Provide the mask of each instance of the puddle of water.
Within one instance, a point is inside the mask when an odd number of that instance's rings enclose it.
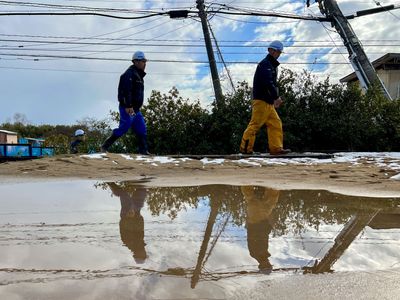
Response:
[[[381,199],[345,196],[322,191],[280,191],[262,187],[214,185],[187,187],[149,188],[136,182],[100,183],[81,181],[0,185],[0,294],[8,299],[19,298],[62,299],[81,298],[93,299],[100,298],[161,299],[194,298],[223,299],[241,289],[250,288],[258,282],[283,276],[301,276],[308,273],[387,270],[400,267],[400,199]]]

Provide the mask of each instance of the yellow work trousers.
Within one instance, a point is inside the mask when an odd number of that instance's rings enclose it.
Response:
[[[273,105],[261,100],[253,100],[252,107],[252,114],[251,119],[244,133],[241,141],[240,150],[241,153],[252,153],[257,133],[264,124],[267,128],[269,151],[270,153],[279,152],[283,147],[283,136],[282,123]]]

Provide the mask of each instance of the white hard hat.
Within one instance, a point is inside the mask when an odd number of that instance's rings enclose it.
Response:
[[[85,132],[81,129],[77,129],[79,130],[76,130],[74,135],[77,137],[77,136],[81,136],[85,135]]]
[[[277,41],[279,40],[275,40],[273,41],[269,44],[268,48],[273,48],[271,49],[277,50],[281,52],[283,52],[284,47],[282,43],[283,42]]]
[[[144,52],[140,51],[137,51],[133,54],[132,59],[133,60],[147,60],[145,56]]]

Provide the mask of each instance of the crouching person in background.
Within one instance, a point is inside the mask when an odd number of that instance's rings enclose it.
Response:
[[[75,154],[84,152],[82,149],[84,145],[86,138],[86,136],[84,130],[80,129],[79,129],[75,131],[74,136],[74,140],[71,142],[70,147],[70,152],[71,154]]]

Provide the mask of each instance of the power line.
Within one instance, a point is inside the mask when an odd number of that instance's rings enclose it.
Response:
[[[137,13],[143,13],[154,12],[155,9],[150,10],[126,8],[120,8],[98,7],[93,7],[78,5],[53,4],[46,3],[28,2],[4,1],[0,1],[0,5],[15,6],[19,6],[39,8],[47,8],[55,10],[60,10],[83,11],[88,11],[107,12],[130,13],[134,12]],[[168,7],[168,9],[172,9],[185,8],[193,6],[192,4],[191,6],[179,7]],[[167,9],[167,7],[164,7],[163,10]]]
[[[106,46],[137,46],[137,44],[127,43],[109,43],[91,42],[57,41],[34,40],[14,39],[0,39],[0,41],[5,42],[31,43],[48,44],[77,44],[81,45]],[[142,47],[204,47],[204,45],[198,44],[176,44],[178,43],[170,44],[163,44],[161,45],[157,43],[153,44],[147,43],[149,44],[141,44]],[[311,45],[286,45],[285,48],[330,48],[335,46],[331,44],[321,44]],[[265,41],[266,45],[245,45],[241,44],[237,45],[230,45],[220,44],[219,47],[224,48],[264,48],[269,44]],[[364,46],[373,47],[382,47],[382,44],[364,44]],[[390,44],[384,46],[400,46],[400,44]],[[324,43],[331,43],[328,41],[324,41]],[[18,46],[23,48],[23,45]],[[339,47],[344,47],[343,45]]]
[[[331,36],[329,32],[329,30],[324,23],[320,22],[322,23],[320,23],[326,32],[328,36],[332,42],[335,46],[335,47],[339,52],[343,58],[345,62],[346,61],[347,63],[347,59],[341,51],[339,47],[336,45],[335,41]]]
[[[90,52],[94,52],[91,50],[80,49],[48,48],[32,48],[22,47],[24,48],[9,46],[0,46],[0,50],[7,51],[32,51],[39,52],[37,51],[50,52],[79,52],[83,53]],[[285,54],[290,55],[342,55],[342,52],[331,52],[330,50],[322,52],[315,52],[311,50],[306,52],[291,52],[285,51]],[[226,55],[266,55],[266,51],[260,51],[244,52],[246,51],[238,52],[230,52],[224,51],[223,54]],[[154,50],[146,50],[146,53],[159,54],[183,54],[184,52],[180,51]],[[131,50],[108,50],[108,52],[113,53],[131,53]],[[190,54],[206,54],[206,51],[191,51]],[[386,51],[382,51],[378,52],[367,52],[370,54],[383,54],[388,52]]]
[[[61,72],[84,73],[108,74],[121,74],[121,71],[103,71],[105,70],[100,71],[90,70],[68,69],[58,68],[60,69],[46,68],[21,67],[11,66],[0,66],[0,69],[15,70],[39,71]],[[152,72],[150,76],[178,76],[182,77],[195,76],[205,76],[210,73],[198,73],[200,72],[194,73],[168,73]],[[342,73],[337,73],[329,72],[328,75],[342,75]],[[253,73],[247,73],[245,72],[241,75],[253,75]],[[311,73],[319,73],[322,71],[311,71]],[[14,61],[19,59],[10,59]],[[204,68],[208,68],[205,65]],[[8,60],[7,58],[3,60]]]
[[[250,24],[277,24],[292,23],[296,23],[300,21],[302,20],[281,21],[267,21],[269,22],[263,21],[252,21],[236,19],[224,16],[215,15],[217,16],[215,17],[231,20],[237,22],[247,23]]]
[[[4,53],[0,53],[0,56],[12,56],[29,57],[36,58],[37,61],[41,58],[60,58],[65,59],[88,60],[92,60],[113,61],[130,61],[126,58],[116,58],[96,57],[74,56],[56,55],[34,54],[26,54]],[[158,59],[154,59],[149,62],[168,63],[178,63],[201,64],[208,64],[208,61],[190,60],[174,60]],[[348,65],[349,63],[322,62],[321,62],[283,62],[280,64],[299,65],[307,65],[311,64],[316,65],[316,64],[321,65]],[[227,61],[224,63],[233,64],[258,64],[258,61]]]
[[[214,42],[218,55],[220,59],[223,64],[224,68],[225,69],[233,91],[236,92],[235,86],[233,82],[232,77],[230,73],[229,69],[226,64],[224,58],[220,49],[218,45],[218,42],[215,36],[210,23],[207,21],[210,32],[213,38]]]
[[[148,18],[161,15],[166,15],[169,13],[163,12],[148,14],[143,16],[131,17],[125,17],[113,15],[98,13],[91,12],[83,13],[50,13],[42,12],[44,13],[37,12],[39,13],[31,12],[27,12],[25,13],[0,13],[0,16],[53,16],[73,16],[71,15],[78,16],[78,15],[85,16],[98,16],[111,18],[120,19],[141,19]]]
[[[135,28],[136,27],[154,22],[155,20],[145,22],[136,26],[127,27],[127,28],[103,34],[90,37],[78,36],[65,36],[43,35],[12,34],[0,33],[0,36],[19,37],[44,38],[61,39],[102,40],[122,40],[139,41],[143,41],[148,40],[143,38],[98,38],[102,36],[115,33]],[[195,42],[204,43],[204,41],[201,37],[197,39],[157,39],[157,41],[164,42]],[[222,39],[218,41],[220,42],[232,43],[236,42],[241,43],[247,42],[256,43],[269,43],[273,40],[251,40],[253,41],[245,40],[225,40]],[[326,40],[292,40],[291,38],[290,43],[319,43],[332,42],[332,39]],[[400,39],[365,39],[361,41],[374,42],[399,42]],[[342,40],[338,39],[333,42],[339,42]],[[283,41],[284,45],[287,42]],[[289,34],[287,37],[291,37]]]
[[[386,12],[392,15],[392,16],[400,20],[400,17],[397,16],[390,11],[388,11]],[[382,4],[379,2],[375,0],[372,1],[376,4],[376,5],[381,7],[382,8],[383,8]]]
[[[157,15],[168,15],[172,17],[173,10],[166,11],[166,8],[162,8],[162,11],[157,11],[148,9],[146,10],[142,9],[138,10],[131,9],[90,7],[86,6],[62,5],[43,3],[4,1],[0,1],[0,4],[4,5],[36,7],[45,8],[52,8],[54,11],[46,12],[39,12],[35,11],[27,12],[12,12],[0,13],[0,16],[35,15],[89,15],[98,16],[121,19],[131,19],[148,18]],[[225,4],[211,3],[207,12],[209,14],[223,14],[230,15],[253,16],[262,16],[277,17],[301,20],[319,21],[321,22],[328,21],[332,21],[330,17],[321,17],[283,12],[279,12],[272,10],[265,10],[250,8],[236,7]],[[381,5],[381,9],[371,9],[363,11],[359,11],[353,14],[346,16],[346,18],[351,19],[359,16],[400,8],[393,5],[385,7]],[[98,12],[134,13],[147,14],[139,17],[125,17],[107,14]],[[185,18],[189,15],[197,15],[197,11],[187,9],[189,10],[181,10],[181,12],[185,12]],[[73,12],[53,12],[58,9],[75,11]],[[220,8],[216,10],[211,9],[212,6],[219,6]],[[76,12],[78,11],[86,11],[84,12]]]
[[[181,26],[173,29],[169,31],[165,32],[164,32],[160,35],[153,38],[156,38],[167,35],[183,28],[188,26],[189,25],[185,24]],[[96,54],[101,53],[105,53],[110,52],[114,50],[117,50],[128,47],[126,46],[121,46],[119,47],[107,50],[101,51],[97,51],[87,54],[88,55]],[[154,39],[152,38],[150,39],[144,41],[144,42],[148,41],[152,41]]]
[[[110,10],[95,8],[82,7],[80,10],[88,11],[90,12],[12,12],[0,13],[0,16],[35,16],[46,15],[50,16],[65,15],[88,15],[122,19],[139,19],[152,17],[158,15],[167,15],[171,16],[172,11],[165,11],[157,12],[153,10],[140,10],[110,9]],[[228,10],[208,10],[207,13],[210,14],[244,15],[253,16],[262,16],[279,17],[293,19],[297,19],[319,21],[329,21],[329,18],[321,17],[304,16],[282,12],[268,11],[261,12],[255,11],[241,11],[236,8],[224,5],[220,6]],[[96,12],[94,11],[109,11],[121,13],[147,13],[143,16],[133,17],[125,17],[119,16]],[[186,16],[190,14],[196,16],[198,11],[191,10],[185,10]],[[42,4],[42,7],[54,7],[54,5]],[[75,6],[74,5],[73,10],[77,11],[79,7]],[[9,3],[12,1],[0,1],[0,3],[3,2]],[[63,9],[67,8],[69,6],[61,6]]]
[[[149,21],[125,28],[118,30],[87,37],[65,37],[65,39],[68,39],[73,42],[73,41],[86,40],[91,40],[91,39],[104,41],[107,40],[120,40],[121,38],[125,38],[129,37],[133,35],[142,33],[157,27],[163,25],[168,22],[164,22],[155,26],[139,31],[135,31],[135,33],[133,34],[117,37],[119,38],[110,38],[104,37],[104,36],[113,34],[129,30],[131,30],[144,25],[148,25],[152,23],[161,19],[163,17],[159,17]],[[63,49],[73,49],[85,47],[86,46],[83,45],[79,46],[64,48],[60,48]],[[35,44],[31,45],[24,45],[24,47],[31,46],[42,46],[40,45]]]

